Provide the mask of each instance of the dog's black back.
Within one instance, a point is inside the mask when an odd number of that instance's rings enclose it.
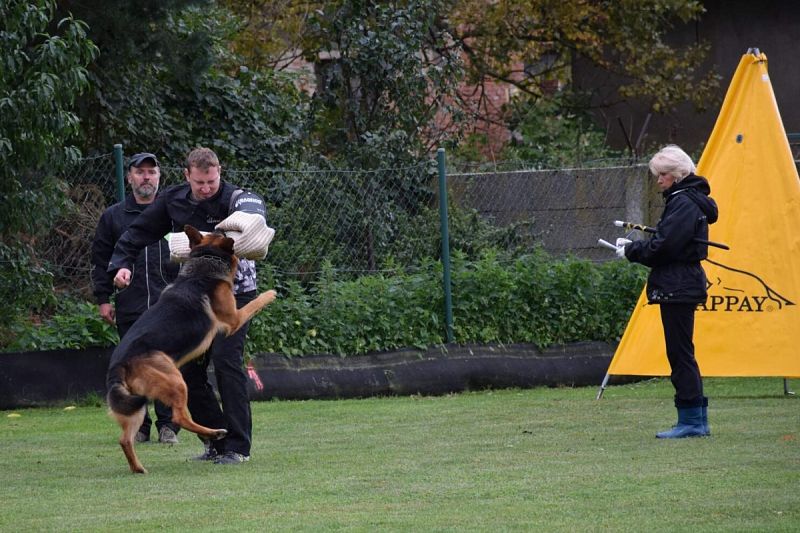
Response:
[[[157,303],[144,312],[128,331],[112,354],[106,380],[107,388],[111,393],[118,389],[114,386],[123,382],[126,365],[131,359],[161,351],[176,361],[195,350],[213,326],[212,320],[207,311],[213,293],[221,282],[229,283],[232,266],[231,255],[216,248],[200,247],[193,250],[189,260],[184,263],[177,279],[162,292]],[[127,404],[125,411],[136,410],[147,401],[145,397],[133,395],[126,398],[114,394],[111,400]]]
[[[207,427],[193,420],[189,411],[188,387],[180,370],[181,365],[203,355],[218,335],[228,337],[247,324],[252,317],[277,297],[276,290],[265,291],[241,307],[237,306],[233,291],[233,281],[239,259],[234,255],[234,240],[220,233],[201,234],[196,228],[186,225],[184,229],[190,244],[190,259],[184,264],[177,280],[162,293],[159,301],[139,318],[113,353],[107,377],[109,414],[115,418],[122,430],[119,442],[131,471],[138,474],[147,472],[135,453],[134,442],[146,414],[144,407],[148,397],[159,401],[172,409],[172,423],[196,434],[203,440],[219,440],[227,435],[227,429]]]

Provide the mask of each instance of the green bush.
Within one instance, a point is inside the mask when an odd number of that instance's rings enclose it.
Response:
[[[573,258],[554,259],[539,250],[512,261],[502,260],[493,251],[472,262],[459,253],[454,257],[452,273],[455,341],[461,343],[499,343],[530,342],[540,346],[588,340],[614,341],[620,337],[644,283],[646,269],[621,261],[598,264]],[[249,331],[248,353],[269,352],[298,356],[319,353],[350,355],[409,347],[424,348],[444,343],[446,339],[443,316],[442,265],[428,260],[422,263],[416,272],[390,276],[378,274],[345,281],[335,280],[333,270],[326,264],[320,277],[310,288],[293,279],[282,286],[268,267],[259,272],[261,289],[276,288],[281,296],[263,312],[254,318]],[[60,303],[55,314],[41,324],[17,327],[16,340],[5,348],[12,351],[108,346],[117,342],[116,329],[100,320],[95,304],[68,299]]]
[[[460,343],[529,342],[544,346],[560,343],[593,340],[615,341],[620,337],[644,283],[647,269],[621,261],[598,264],[573,258],[554,260],[541,250],[508,263],[500,261],[493,252],[476,261],[465,261],[462,256],[454,257],[452,277],[455,340]],[[388,277],[381,275],[365,276],[353,281],[333,281],[331,275],[324,275],[311,291],[304,291],[296,281],[278,289],[281,297],[255,318],[249,332],[248,348],[251,353],[270,352],[297,355],[316,353],[350,355],[406,347],[425,347],[445,342],[440,263],[427,262],[415,273]],[[271,286],[268,275],[261,285]]]
[[[453,306],[455,337],[459,342],[531,342],[540,346],[579,341],[598,340],[613,341],[620,337],[643,285],[646,270],[625,262],[613,262],[598,264],[573,258],[553,260],[540,250],[508,265],[502,263],[491,253],[476,262],[458,265],[453,274]]]
[[[26,246],[22,245],[11,247],[0,241],[0,299],[5,303],[0,308],[0,346],[6,345],[13,341],[16,336],[15,329],[30,319],[31,314],[35,314],[55,304],[56,300],[53,290],[53,274],[35,262]]]
[[[91,303],[68,297],[58,303],[55,313],[40,324],[26,323],[20,323],[14,326],[14,333],[17,338],[5,347],[4,351],[33,351],[63,349],[77,349],[95,346],[110,346],[116,344],[119,339],[116,329],[101,319],[98,312],[97,306]]]
[[[248,333],[249,339],[247,346],[250,353],[271,352],[297,355],[324,353],[344,355],[414,346],[422,348],[443,342],[441,327],[442,299],[440,284],[441,269],[433,264],[426,264],[420,273],[388,277],[383,275],[364,276],[352,281],[334,281],[331,270],[327,266],[321,278],[310,291],[304,290],[297,281],[292,281],[285,287],[277,287],[281,296],[263,312],[255,317]],[[260,283],[266,287],[271,285],[263,275]]]
[[[589,108],[586,95],[558,93],[551,98],[527,98],[515,99],[509,107],[509,125],[515,133],[510,144],[503,151],[500,159],[522,161],[543,168],[563,168],[573,165],[595,160],[622,157],[620,153],[609,148],[606,143],[606,133],[593,122],[587,110]]]

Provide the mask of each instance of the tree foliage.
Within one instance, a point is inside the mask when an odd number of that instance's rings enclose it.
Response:
[[[441,10],[445,2],[437,0],[413,0],[401,2],[377,2],[361,0],[341,0],[327,3],[309,17],[303,49],[307,60],[316,62],[318,77],[314,136],[325,153],[353,154],[354,163],[362,167],[391,166],[402,162],[404,155],[416,159],[426,155],[439,140],[435,119],[442,110],[447,109],[461,79],[462,65],[458,57],[443,58],[434,52],[451,39],[448,33],[435,25],[435,13]]]
[[[6,0],[0,4],[0,159],[0,297],[5,303],[0,310],[0,343],[13,336],[13,327],[23,314],[36,311],[53,303],[52,274],[32,259],[31,249],[36,240],[57,216],[64,201],[61,184],[55,177],[58,170],[79,157],[80,152],[68,142],[78,133],[79,121],[71,109],[76,96],[87,87],[86,67],[97,54],[97,47],[86,37],[86,25],[70,16],[54,20],[54,2],[47,0],[26,1]]]
[[[550,99],[520,98],[513,102],[508,115],[509,127],[514,133],[511,141],[505,148],[501,158],[507,161],[513,160],[522,161],[529,165],[536,165],[542,168],[562,168],[575,165],[579,166],[599,159],[619,158],[622,154],[614,151],[607,146],[605,132],[594,124],[585,107],[574,103],[564,94],[558,94]]]
[[[225,0],[226,4],[246,20],[234,44],[257,62],[283,69],[301,55],[318,64],[328,51],[339,53],[339,85],[331,87],[320,108],[316,130],[322,150],[339,151],[354,142],[372,138],[361,135],[371,130],[362,113],[370,99],[352,97],[371,82],[378,92],[389,84],[385,100],[399,96],[390,86],[399,79],[393,75],[406,72],[404,62],[418,60],[417,71],[426,75],[432,71],[420,55],[435,59],[434,65],[464,65],[467,83],[476,88],[465,93],[438,86],[444,79],[430,79],[427,92],[417,92],[416,106],[408,108],[405,101],[381,110],[382,118],[390,119],[393,111],[403,110],[407,117],[419,116],[431,119],[430,114],[418,113],[420,104],[447,104],[458,124],[482,122],[518,125],[522,106],[536,107],[539,100],[554,100],[554,85],[571,100],[570,112],[582,114],[576,103],[584,108],[617,103],[609,101],[591,101],[583,95],[570,96],[572,67],[580,62],[605,71],[620,80],[617,95],[621,99],[643,99],[654,112],[667,113],[680,103],[691,102],[699,111],[716,102],[719,77],[714,71],[700,70],[709,46],[701,41],[685,46],[670,45],[669,34],[675,27],[698,19],[704,10],[700,0],[660,0],[652,2],[633,0],[535,0],[521,1],[449,0],[338,0],[330,2],[309,1]],[[508,83],[524,96],[512,109],[498,109],[488,88],[494,82]],[[407,17],[415,18],[424,11],[424,33],[405,34],[406,46],[396,45],[380,37],[388,27],[401,36]],[[439,131],[421,129],[432,147],[440,143]],[[449,131],[451,140],[458,140],[463,127]],[[320,75],[324,83],[331,69],[322,67]],[[374,54],[375,46],[383,46],[388,55]],[[437,100],[436,88],[449,96]],[[459,81],[457,77],[448,75],[447,81]],[[361,69],[369,64],[366,77]],[[439,125],[446,113],[439,114]]]
[[[309,64],[313,68],[315,97],[309,115],[311,148],[327,158],[351,166],[365,167],[390,166],[418,160],[458,128],[442,129],[438,120],[447,112],[457,122],[460,116],[452,104],[464,70],[461,58],[454,56],[443,57],[436,52],[453,39],[448,31],[436,24],[436,15],[447,9],[448,0],[404,0],[400,1],[336,0],[325,2],[306,1],[226,0],[225,4],[244,19],[244,24],[233,44],[245,56],[276,69],[297,69]]]
[[[706,44],[696,43],[683,47],[673,46],[667,43],[668,32],[678,24],[695,20],[705,11],[700,0],[661,0],[650,2],[635,0],[578,0],[566,2],[559,0],[540,0],[487,2],[483,0],[453,0],[452,11],[438,20],[455,38],[447,52],[466,55],[470,82],[480,85],[489,79],[510,83],[525,93],[537,97],[547,96],[541,81],[551,79],[569,80],[571,65],[577,60],[583,60],[620,78],[619,94],[626,98],[643,98],[655,112],[667,112],[679,103],[689,101],[702,110],[712,101],[719,79],[717,73],[700,71],[700,64],[709,49]]]
[[[197,0],[150,1],[133,3],[117,0],[113,2],[114,17],[106,16],[111,6],[104,0],[88,0],[69,6],[90,19],[90,35],[100,43],[103,54],[91,71],[93,90],[90,96],[81,100],[79,113],[83,121],[84,145],[103,152],[116,143],[122,143],[127,152],[148,150],[164,156],[165,161],[177,165],[192,147],[202,145],[213,147],[225,165],[244,169],[285,165],[299,149],[297,141],[303,126],[301,96],[290,81],[269,69],[250,68],[228,46],[239,30],[242,21],[225,9]]]
[[[233,37],[230,43],[236,53],[246,61],[252,68],[269,68],[277,70],[291,69],[294,61],[304,57],[303,46],[309,30],[307,23],[311,16],[322,9],[328,2],[316,0],[219,0],[220,4],[228,8],[240,18],[242,22],[240,29]]]
[[[0,235],[4,239],[18,232],[34,234],[45,219],[56,212],[59,189],[53,177],[56,171],[70,161],[77,159],[81,153],[68,142],[80,131],[78,117],[71,111],[74,100],[88,85],[86,67],[97,54],[97,48],[87,37],[85,24],[72,17],[54,19],[55,2],[48,0],[25,1],[21,0],[6,0],[0,4],[0,111]],[[46,204],[53,199],[50,209],[34,210],[33,206]]]

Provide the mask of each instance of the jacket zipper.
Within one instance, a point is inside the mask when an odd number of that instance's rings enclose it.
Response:
[[[147,296],[147,308],[149,309],[151,305],[150,300],[151,296],[150,289],[150,285],[149,266],[148,247],[144,247],[145,255],[145,280]]]

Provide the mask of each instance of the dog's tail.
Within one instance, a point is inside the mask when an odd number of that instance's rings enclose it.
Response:
[[[118,367],[110,369],[107,378],[107,385],[108,391],[107,398],[107,402],[112,412],[128,416],[133,414],[140,410],[147,402],[147,398],[141,395],[131,394],[124,381],[124,368]]]

